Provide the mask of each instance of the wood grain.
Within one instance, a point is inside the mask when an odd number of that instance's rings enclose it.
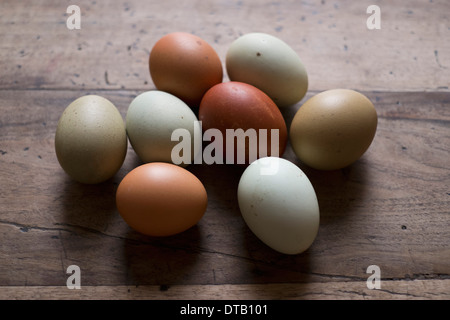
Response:
[[[201,179],[207,189],[209,200],[207,213],[197,226],[180,235],[162,239],[145,237],[129,229],[117,213],[114,202],[117,185],[125,174],[140,163],[131,147],[123,167],[113,179],[100,185],[86,186],[71,181],[60,168],[54,153],[53,140],[58,118],[67,104],[80,93],[72,91],[26,90],[21,92],[21,99],[16,101],[17,91],[3,91],[0,121],[2,132],[1,140],[2,212],[0,221],[2,250],[0,284],[8,286],[62,286],[67,279],[66,268],[72,264],[79,265],[83,273],[83,282],[86,286],[125,285],[178,285],[294,283],[340,281],[365,281],[367,267],[373,264],[380,265],[383,279],[447,279],[449,275],[450,240],[448,147],[450,143],[448,132],[450,116],[448,112],[450,103],[447,93],[364,93],[378,105],[379,125],[376,138],[367,153],[355,164],[342,170],[323,172],[307,168],[297,160],[289,147],[284,156],[300,166],[307,174],[316,189],[321,210],[321,223],[318,237],[312,247],[302,255],[286,256],[274,252],[261,243],[246,227],[240,215],[236,199],[236,187],[243,169],[231,166],[192,165],[188,168]],[[129,91],[109,91],[105,96],[115,102],[123,115],[135,94]],[[295,111],[295,107],[284,113],[288,122]]]
[[[410,281],[383,281],[380,289],[367,289],[365,282],[359,281],[308,283],[294,284],[290,283],[272,284],[224,285],[186,285],[164,286],[84,286],[79,290],[70,290],[65,287],[44,286],[40,287],[2,287],[0,294],[0,299],[13,300],[19,299],[36,300],[85,300],[94,297],[101,300],[178,300],[182,297],[188,297],[188,300],[269,300],[409,300],[448,300],[450,296],[448,289],[450,280],[414,280]]]
[[[450,290],[450,95],[448,77],[450,64],[449,21],[449,1],[410,1],[406,7],[397,2],[377,1],[382,10],[382,30],[370,31],[365,27],[367,4],[334,1],[110,1],[78,1],[82,14],[82,30],[68,31],[65,25],[67,4],[48,1],[1,1],[0,9],[0,299],[268,299],[448,299]],[[149,238],[132,231],[120,217],[115,206],[115,191],[122,178],[140,162],[130,145],[123,167],[114,178],[100,185],[86,186],[71,181],[58,164],[54,150],[54,136],[58,119],[69,103],[83,94],[99,94],[111,100],[125,117],[130,100],[143,91],[154,88],[146,65],[151,45],[164,34],[179,29],[200,35],[214,46],[223,60],[230,42],[241,34],[255,30],[275,34],[290,44],[304,60],[310,76],[310,89],[303,101],[322,90],[338,87],[357,89],[369,97],[377,109],[379,124],[373,144],[359,161],[345,169],[327,172],[310,169],[297,160],[289,145],[283,157],[296,163],[309,177],[317,193],[321,214],[319,234],[311,248],[301,255],[289,256],[274,252],[258,240],[244,224],[237,204],[236,189],[243,168],[227,165],[192,165],[187,168],[202,180],[208,193],[208,210],[198,225],[179,235],[166,238]],[[82,270],[82,290],[66,289],[67,266],[77,264]],[[381,266],[382,290],[367,290],[367,266]],[[288,126],[300,104],[282,111]]]
[[[38,1],[26,0],[19,2],[2,0],[0,27],[0,69],[2,73],[0,88],[54,88],[80,90],[93,89],[124,89],[145,90],[153,87],[148,68],[148,56],[153,45],[165,33],[182,30],[199,35],[214,47],[223,61],[230,43],[244,33],[256,31],[270,33],[284,40],[299,54],[305,65],[309,76],[310,90],[324,90],[343,86],[359,90],[420,91],[449,91],[450,46],[448,25],[450,4],[447,0],[416,0],[407,2],[375,1],[381,10],[382,26],[380,30],[368,30],[366,25],[368,4],[348,1],[223,1],[128,1],[114,0],[106,2],[87,0],[76,1],[82,13],[81,29],[69,31],[65,26],[69,15],[65,13],[68,5],[55,0]]]

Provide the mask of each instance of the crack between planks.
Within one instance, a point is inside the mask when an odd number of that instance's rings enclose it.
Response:
[[[60,223],[55,223],[55,225],[68,227],[69,228],[60,227],[56,228],[33,226],[2,220],[0,220],[0,224],[10,225],[19,228],[22,232],[26,232],[30,230],[49,231],[58,231],[60,235],[61,231],[72,233],[77,233],[73,229],[79,229],[89,233],[93,233],[101,236],[128,241],[138,244],[146,244],[158,247],[169,249],[220,255],[233,258],[247,261],[253,263],[257,263],[269,266],[273,266],[273,263],[228,253],[197,247],[182,247],[163,244],[159,242],[145,241],[119,236],[108,234],[95,229],[72,224]],[[403,278],[398,277],[388,278],[381,278],[380,281],[391,281],[438,280],[445,280],[450,279],[450,274],[414,274],[413,277],[408,276]],[[353,281],[366,281],[367,277],[362,277],[341,275],[318,273],[310,272],[307,274],[323,278],[334,279],[344,282]],[[282,269],[283,269],[283,266],[277,266]],[[66,255],[65,249],[63,254]]]
[[[378,115],[378,119],[383,119],[397,121],[402,121],[421,122],[427,122],[441,125],[445,126],[449,124],[450,120],[438,119],[417,118],[410,118],[406,117],[392,116]]]
[[[19,228],[22,232],[26,232],[30,230],[49,231],[59,231],[59,232],[63,231],[71,233],[76,233],[69,228],[57,227],[44,227],[22,224],[10,221],[0,220],[0,224],[8,225],[13,226]],[[113,238],[117,238],[121,239],[130,240],[130,239],[124,237],[116,236],[104,233],[96,229],[76,225],[57,223],[54,224],[60,226],[66,226],[81,229],[87,232],[93,233]]]

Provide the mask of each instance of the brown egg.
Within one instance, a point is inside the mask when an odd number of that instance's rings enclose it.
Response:
[[[221,61],[215,50],[205,41],[199,37],[188,33],[180,32],[175,32],[163,36],[154,46],[151,51],[149,59],[149,66],[151,77],[157,89],[173,94],[182,100],[191,107],[198,107],[199,104],[205,92],[214,85],[222,82],[223,76],[223,70]]]
[[[253,86],[245,83],[231,81],[214,85],[204,96],[199,107],[199,119],[202,123],[202,129],[206,132],[210,129],[216,129],[220,131],[223,139],[223,147],[221,151],[226,163],[248,164],[254,160],[264,156],[282,155],[287,143],[287,130],[285,121],[277,105],[265,93]],[[240,139],[243,135],[247,135],[246,140]],[[227,144],[232,147],[227,148]]]
[[[326,170],[340,169],[351,164],[360,158],[370,146],[375,135],[377,126],[377,115],[374,105],[366,96],[356,91],[345,89],[335,89],[322,92],[312,97],[303,104],[294,116],[290,129],[290,139],[294,151],[300,160],[309,166],[317,169]]]
[[[116,193],[116,202],[118,211],[127,224],[138,232],[151,236],[168,236],[180,233],[194,226],[203,216],[207,207],[207,193],[201,181],[193,174],[187,170],[174,164],[158,162],[153,162],[139,166],[128,173],[120,183]]]

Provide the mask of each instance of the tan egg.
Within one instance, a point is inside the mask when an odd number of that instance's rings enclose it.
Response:
[[[205,92],[214,85],[222,82],[223,74],[223,70],[221,61],[215,50],[206,41],[195,35],[183,32],[175,32],[166,35],[156,42],[151,51],[149,59],[149,68],[152,79],[157,89],[163,91],[173,94],[182,100],[191,107],[198,107],[201,100]]]
[[[203,216],[207,208],[207,193],[201,181],[189,171],[176,165],[167,163],[154,162],[141,165],[129,172],[120,183],[116,193],[116,200],[117,208],[121,216],[130,227],[139,232],[151,236],[168,236],[180,233],[194,226]]]
[[[331,170],[340,169],[353,163],[363,155],[371,144],[375,135],[377,126],[377,115],[375,107],[367,97],[356,91],[345,89],[334,89],[319,93],[305,102],[296,113],[290,126],[290,139],[294,152],[301,161],[311,167],[322,170]]]
[[[109,100],[97,95],[86,95],[75,100],[65,109],[59,120],[55,136],[55,149],[58,161],[65,172],[75,180],[87,184],[93,184],[105,181],[113,176],[121,168],[127,152],[127,138],[124,121],[119,111]]]

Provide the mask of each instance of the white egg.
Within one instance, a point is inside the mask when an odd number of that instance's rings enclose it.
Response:
[[[243,173],[238,186],[238,203],[243,219],[252,232],[263,242],[274,250],[286,254],[298,254],[303,252],[311,246],[318,233],[320,217],[318,202],[315,191],[309,179],[299,167],[286,159],[274,157],[266,157],[257,160],[249,165]]]
[[[201,144],[195,143],[195,138],[201,135],[201,127],[196,116],[190,107],[180,99],[173,95],[159,90],[152,90],[140,94],[133,99],[128,109],[126,117],[126,130],[130,143],[138,156],[144,163],[153,162],[163,162],[179,164],[183,166],[193,162],[194,157],[201,151]],[[191,153],[186,161],[182,163],[176,163],[173,161],[172,152],[176,146],[183,142],[187,143],[190,148],[184,148],[184,151]],[[187,133],[177,140],[171,138],[175,130],[183,130]],[[184,138],[189,139],[189,141],[183,141]]]
[[[277,37],[263,33],[249,33],[240,37],[233,42],[229,48],[226,55],[226,69],[230,80],[248,83],[258,88],[267,94],[276,103],[278,107],[286,107],[294,104],[300,101],[306,94],[308,87],[308,78],[306,70],[298,54],[286,43]]]

